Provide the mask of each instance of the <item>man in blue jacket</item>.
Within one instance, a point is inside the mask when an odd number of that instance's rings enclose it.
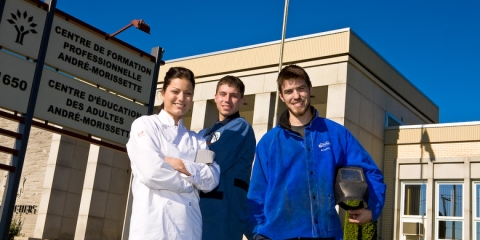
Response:
[[[336,203],[334,192],[335,175],[337,168],[347,166],[355,166],[363,169],[368,187],[368,199],[367,208],[348,211],[351,217],[349,221],[361,225],[377,219],[381,213],[384,203],[386,185],[384,184],[382,174],[370,156],[349,131],[341,125],[327,119],[319,117],[317,112],[310,104],[312,86],[308,75],[302,67],[291,65],[284,68],[279,74],[277,81],[280,99],[286,104],[288,109],[280,116],[279,125],[267,132],[258,143],[248,196],[247,205],[257,224],[254,230],[255,239],[342,239],[343,233],[339,217],[335,208]]]
[[[203,224],[202,240],[217,240],[222,239],[237,240],[241,240],[244,234],[251,239],[253,227],[252,224],[248,224],[248,215],[245,211],[245,207],[247,192],[249,187],[252,164],[254,158],[256,141],[253,130],[249,123],[239,115],[239,109],[244,103],[244,93],[245,87],[243,83],[239,78],[232,76],[225,76],[218,82],[214,99],[219,113],[219,120],[211,127],[200,131],[200,134],[205,137],[209,145],[209,149],[215,152],[215,162],[220,165],[220,182],[217,188],[213,191],[205,194],[201,194],[200,206],[202,214]]]

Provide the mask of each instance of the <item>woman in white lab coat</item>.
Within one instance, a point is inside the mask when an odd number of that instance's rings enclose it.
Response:
[[[199,205],[199,190],[206,192],[213,190],[219,183],[220,168],[216,163],[208,164],[195,162],[197,150],[207,148],[205,140],[199,135],[192,131],[187,130],[183,124],[182,117],[191,109],[192,105],[195,82],[193,73],[188,69],[180,67],[173,67],[166,73],[161,94],[163,99],[162,109],[158,115],[142,116],[133,122],[130,133],[130,138],[127,144],[127,151],[130,159],[133,176],[132,188],[133,198],[132,214],[130,224],[130,240],[140,239],[144,240],[153,239],[180,240],[201,239],[202,233],[202,220]]]

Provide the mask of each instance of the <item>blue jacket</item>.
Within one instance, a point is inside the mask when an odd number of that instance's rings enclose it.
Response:
[[[312,106],[311,111],[315,113],[310,123],[305,126],[304,137],[290,129],[288,110],[282,114],[278,126],[266,133],[258,143],[248,196],[247,204],[257,223],[254,232],[273,239],[286,239],[299,237],[314,238],[332,237],[343,238],[343,233],[340,221],[335,206],[334,188],[336,169],[345,166],[355,166],[363,168],[368,185],[369,196],[368,207],[372,212],[373,222],[377,219],[381,213],[384,203],[386,186],[383,181],[382,174],[370,156],[350,132],[344,127],[332,121],[317,116],[316,110]]]
[[[253,229],[253,225],[247,224],[248,215],[245,211],[246,198],[249,185],[253,159],[254,159],[256,142],[253,130],[249,123],[243,118],[237,112],[223,120],[216,123],[210,128],[198,132],[210,143],[209,149],[215,152],[215,162],[220,165],[220,182],[217,188],[211,192],[205,194],[201,193],[200,208],[202,213],[203,225],[202,240],[226,239],[233,240],[241,240],[244,232],[246,236],[251,238]]]

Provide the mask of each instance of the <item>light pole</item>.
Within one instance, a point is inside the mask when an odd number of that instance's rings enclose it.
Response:
[[[280,48],[279,67],[278,71],[279,73],[282,69],[283,61],[283,55],[284,43],[285,39],[287,22],[288,16],[288,12],[289,0],[285,0],[284,13],[283,23],[282,32],[281,44]],[[276,112],[278,111],[279,93],[278,86],[277,89],[275,99],[274,116],[272,126],[272,128],[275,127],[277,120],[278,113]]]
[[[142,19],[140,20],[133,20],[127,25],[114,33],[108,35],[109,37],[113,37],[117,35],[127,29],[132,26],[134,26],[138,29],[148,34],[150,34],[150,28],[148,24],[146,24]]]

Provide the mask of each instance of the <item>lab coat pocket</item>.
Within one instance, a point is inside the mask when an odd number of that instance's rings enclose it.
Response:
[[[197,203],[192,200],[186,199],[181,199],[184,201],[176,201],[172,199],[165,199],[165,221],[167,225],[167,231],[171,234],[169,235],[175,236],[179,234],[182,235],[190,233],[195,233],[197,228],[201,230],[201,217],[199,213]]]

